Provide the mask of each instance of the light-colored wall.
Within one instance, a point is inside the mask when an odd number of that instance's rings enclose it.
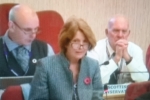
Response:
[[[114,15],[120,13],[125,15],[129,18],[131,31],[131,35],[130,35],[129,39],[137,44],[143,49],[144,53],[144,58],[148,46],[150,43],[150,10],[149,12],[150,6],[150,0],[0,0],[0,3],[23,3],[28,4],[28,5],[33,7],[36,11],[45,10],[54,10],[58,12],[62,15],[63,19],[65,20],[71,16],[71,15],[75,15],[82,18],[86,20],[92,28],[93,32],[94,32],[97,39],[97,40],[101,39],[105,37],[105,28],[107,27],[107,23],[109,19],[110,18]]]

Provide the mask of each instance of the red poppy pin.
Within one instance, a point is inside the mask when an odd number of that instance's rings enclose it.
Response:
[[[88,85],[92,82],[91,81],[90,77],[86,77],[84,80],[84,82],[87,86]]]

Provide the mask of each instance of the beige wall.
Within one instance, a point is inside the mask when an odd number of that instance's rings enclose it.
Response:
[[[120,13],[124,14],[128,17],[130,22],[131,34],[129,39],[139,45],[144,51],[144,56],[148,45],[149,43],[150,45],[150,10],[149,12],[150,6],[150,0],[0,0],[0,3],[12,3],[10,2],[17,3],[24,3],[29,5],[32,6],[35,10],[39,11],[40,10],[55,10],[60,13],[63,17],[64,20],[66,20],[69,16],[74,15],[75,15],[84,19],[89,23],[96,36],[97,40],[105,37],[105,33],[104,32],[107,25],[107,22],[109,18],[118,13]]]

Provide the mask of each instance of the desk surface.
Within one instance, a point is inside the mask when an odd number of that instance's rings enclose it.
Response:
[[[8,86],[17,85],[18,85],[26,83],[30,83],[32,80],[33,76],[23,76],[19,77],[0,77],[0,89],[4,89],[8,87]]]
[[[0,100],[1,100],[1,96],[4,91],[5,90],[1,90],[0,88]]]
[[[107,98],[105,93],[104,96],[103,96],[105,100],[124,100],[124,98],[125,94],[119,94],[107,95]]]

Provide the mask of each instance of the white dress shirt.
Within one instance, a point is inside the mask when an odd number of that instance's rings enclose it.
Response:
[[[125,74],[126,76],[125,72],[130,72],[130,77],[133,81],[138,82],[147,81],[149,78],[149,73],[147,71],[146,67],[144,63],[143,56],[143,52],[141,48],[135,44],[131,42],[129,42],[128,47],[128,52],[132,59],[130,63],[126,65],[126,63],[124,59],[123,59],[121,71],[122,72],[119,76],[118,81],[118,83],[127,83],[129,82],[121,81],[122,80],[127,77],[124,77]],[[110,79],[110,75],[118,68],[120,67],[121,60],[117,65],[111,57],[110,58],[109,55],[110,53],[110,56],[114,53],[114,51],[109,44],[108,40],[106,37],[105,39],[99,40],[96,45],[94,49],[88,52],[87,55],[88,56],[97,60],[98,60],[100,68],[101,73],[102,81],[103,84],[108,83]],[[102,64],[107,61],[109,61],[109,63],[105,65],[102,65]],[[106,48],[108,48],[108,54],[106,49]],[[135,72],[137,73],[132,73]]]

